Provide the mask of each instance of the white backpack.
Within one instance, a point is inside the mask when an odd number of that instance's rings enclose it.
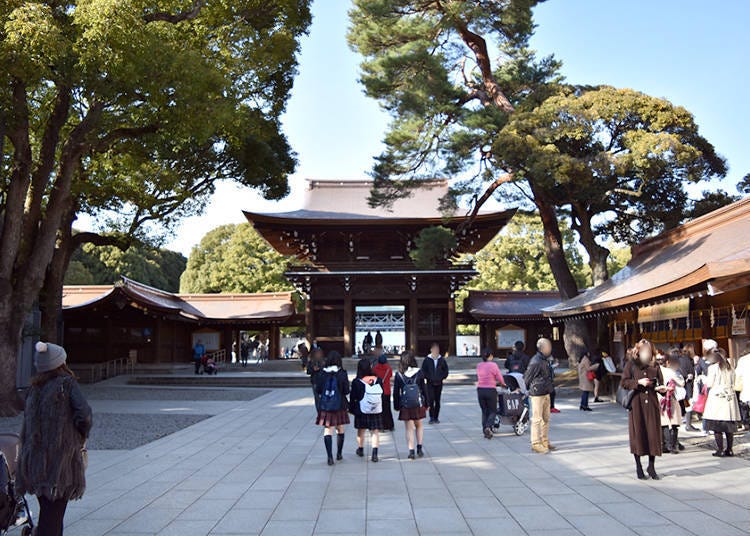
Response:
[[[370,384],[360,379],[365,385],[365,392],[363,397],[359,402],[361,414],[377,414],[382,413],[382,398],[383,390],[381,385],[376,382]]]

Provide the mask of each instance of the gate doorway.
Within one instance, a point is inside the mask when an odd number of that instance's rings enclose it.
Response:
[[[355,310],[355,352],[360,355],[373,350],[382,337],[382,346],[384,351],[389,354],[398,354],[407,348],[406,334],[406,307],[402,305],[356,305]]]

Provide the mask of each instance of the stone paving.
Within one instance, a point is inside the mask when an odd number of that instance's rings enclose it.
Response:
[[[594,413],[579,413],[576,400],[560,400],[562,412],[553,416],[551,438],[559,450],[549,455],[530,454],[528,434],[517,438],[507,426],[492,441],[484,440],[478,425],[479,412],[472,386],[446,387],[440,426],[426,426],[425,459],[408,460],[402,425],[381,440],[380,462],[375,464],[356,457],[354,431],[348,428],[344,461],[331,468],[326,465],[320,428],[313,426],[312,398],[308,389],[278,389],[251,401],[232,402],[214,416],[161,439],[129,451],[91,451],[86,498],[70,504],[66,518],[66,535],[275,535],[344,534],[348,535],[513,534],[553,535],[696,534],[729,535],[750,533],[750,464],[742,459],[714,459],[708,450],[693,447],[678,455],[666,455],[656,462],[663,481],[636,481],[627,444],[626,412],[614,404],[597,404]]]

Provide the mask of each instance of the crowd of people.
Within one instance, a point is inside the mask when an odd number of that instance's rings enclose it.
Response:
[[[637,478],[659,480],[654,461],[664,453],[676,454],[685,449],[678,437],[682,422],[687,431],[697,432],[693,418],[700,418],[704,433],[713,434],[715,458],[734,457],[734,435],[742,427],[750,427],[750,343],[735,364],[712,339],[704,339],[700,355],[691,344],[664,352],[644,338],[628,351],[620,385],[622,405],[628,408],[629,447],[634,459]],[[451,371],[436,342],[420,367],[413,353],[403,351],[394,374],[385,354],[359,360],[355,378],[350,382],[339,353],[330,351],[327,358],[316,344],[310,354],[300,346],[299,350],[305,357],[317,411],[316,424],[324,428],[323,438],[329,466],[343,459],[346,427],[353,415],[357,442],[356,455],[363,458],[369,430],[372,462],[379,462],[380,433],[395,430],[393,409],[404,426],[410,461],[424,456],[424,420],[429,414],[432,425],[438,425],[443,384]],[[67,354],[61,346],[40,341],[36,346],[34,375],[25,403],[16,485],[19,493],[37,495],[40,508],[36,535],[61,534],[68,501],[81,498],[85,490],[87,457],[86,443],[92,424],[92,412],[66,362]],[[498,406],[497,385],[525,391],[530,399],[532,452],[543,454],[556,449],[549,439],[549,427],[554,397],[554,361],[551,341],[541,338],[532,357],[525,356],[523,344],[519,342],[506,363],[511,387],[495,362],[492,349],[483,350],[477,369],[477,398],[481,412],[481,429],[490,440]],[[607,366],[607,355],[599,362],[585,351],[578,368],[583,393],[596,393],[596,371]],[[206,355],[198,340],[196,357]],[[582,395],[581,408],[587,407],[587,394]],[[334,431],[336,436],[335,457],[333,442]],[[642,458],[648,458],[644,469]]]
[[[393,409],[404,424],[410,460],[424,456],[423,443],[424,432],[423,421],[429,412],[430,424],[439,424],[439,417],[442,386],[449,373],[448,361],[440,353],[439,345],[435,342],[420,368],[414,355],[408,351],[402,351],[396,374],[391,368],[386,354],[380,352],[358,360],[356,377],[350,383],[339,352],[332,351],[325,358],[322,349],[316,348],[305,357],[307,373],[310,378],[317,413],[316,424],[324,428],[324,444],[329,466],[343,459],[345,428],[353,415],[357,446],[355,452],[357,456],[364,457],[368,430],[371,447],[371,462],[379,462],[380,432],[393,432],[395,427]],[[334,458],[333,445],[333,434],[336,430],[336,453]]]
[[[635,460],[637,478],[660,480],[655,468],[655,458],[665,453],[677,454],[686,448],[679,440],[679,429],[684,420],[686,431],[695,432],[700,430],[693,425],[693,417],[701,417],[704,433],[713,435],[715,446],[713,457],[733,457],[734,436],[741,426],[747,430],[749,394],[745,388],[750,380],[750,352],[738,360],[736,369],[724,350],[714,340],[704,339],[702,346],[702,355],[696,354],[694,346],[690,344],[664,352],[656,349],[650,341],[643,339],[630,350],[620,386],[626,394],[624,405],[628,408],[630,448]],[[648,456],[648,465],[644,473],[641,458]]]

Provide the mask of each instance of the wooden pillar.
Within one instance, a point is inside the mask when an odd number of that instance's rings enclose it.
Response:
[[[104,361],[114,360],[116,356],[112,355],[113,351],[112,347],[113,335],[113,323],[111,317],[107,316],[105,323],[105,336]]]
[[[353,303],[350,295],[346,294],[344,298],[344,328],[343,332],[344,342],[344,354],[347,358],[355,354],[355,333]]]
[[[223,326],[222,333],[222,338],[221,345],[222,345],[227,357],[227,361],[231,360],[231,355],[233,336],[233,329],[229,326]]]
[[[236,354],[235,358],[238,363],[240,362],[241,342],[241,328],[240,330],[239,328],[235,330],[233,334],[234,342],[236,350]]]
[[[448,302],[448,351],[448,355],[452,356],[456,355],[456,321],[455,300],[451,297]]]
[[[168,362],[169,360],[165,358],[162,352],[162,346],[163,334],[162,334],[164,322],[161,317],[157,317],[155,321],[155,325],[152,342],[152,345],[154,349],[154,362],[159,363]]]
[[[412,352],[416,355],[418,348],[418,301],[416,296],[412,295],[409,300],[408,315],[409,325],[408,342],[407,346],[411,352]]]
[[[480,354],[482,349],[486,347],[492,347],[493,351],[495,348],[488,344],[486,324],[480,322],[479,326],[480,334]]]
[[[281,344],[281,334],[279,326],[275,324],[270,326],[269,335],[269,359],[279,359]]]
[[[305,303],[305,330],[306,338],[310,347],[312,347],[312,343],[315,337],[314,330],[314,322],[313,301],[310,296]]]

